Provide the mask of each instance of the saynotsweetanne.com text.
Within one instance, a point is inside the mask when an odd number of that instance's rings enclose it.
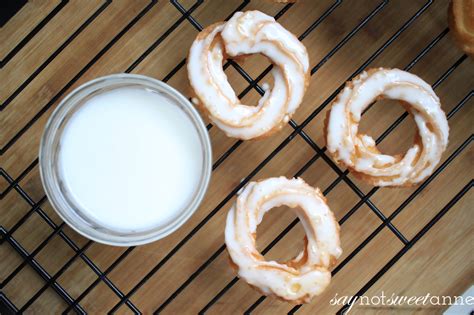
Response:
[[[387,296],[383,290],[380,295],[368,296],[339,296],[337,293],[330,301],[330,305],[335,305],[346,306],[344,314],[348,314],[356,304],[363,306],[392,306],[390,307],[413,305],[421,307],[424,306],[440,306],[463,305],[474,305],[474,296],[469,296],[465,297],[461,296],[439,296],[428,293],[426,295],[418,296],[400,296],[393,293]]]

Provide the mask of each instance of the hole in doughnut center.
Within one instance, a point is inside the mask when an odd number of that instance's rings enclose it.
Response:
[[[241,101],[241,103],[250,106],[257,106],[261,95],[255,88],[252,88],[248,91],[247,91],[250,84],[239,72],[233,65],[230,65],[225,71],[227,78],[235,93]],[[238,56],[237,58],[231,59],[238,65],[250,76],[252,80],[256,80],[259,75],[268,67],[272,64],[265,56],[258,54],[251,54],[253,55]],[[269,73],[257,83],[261,88],[265,84],[271,88],[274,81],[273,76]],[[244,90],[246,91],[245,95],[240,95]]]
[[[261,223],[257,228],[257,234],[256,241],[257,249],[265,258],[268,261],[272,260],[280,263],[284,263],[294,258],[303,250],[305,233],[302,224],[299,222],[265,254],[264,250],[272,241],[278,237],[280,233],[286,229],[297,217],[293,209],[286,206],[281,206],[272,209],[266,213]]]
[[[365,134],[370,136],[376,141],[406,110],[402,102],[398,100],[386,99],[382,99],[377,101],[366,109],[366,113],[362,115],[359,127],[359,134]],[[414,120],[410,115],[385,137],[385,139],[376,146],[383,154],[392,155],[404,155],[413,144],[414,138],[418,131],[417,127]]]

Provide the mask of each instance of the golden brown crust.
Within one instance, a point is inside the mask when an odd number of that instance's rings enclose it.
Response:
[[[191,95],[191,99],[194,98],[198,100],[199,101],[196,103],[192,102],[201,113],[203,115],[207,117],[212,121],[212,118],[210,113],[208,109],[203,104],[201,100],[192,87],[190,83],[189,86],[189,91],[190,89],[189,95]],[[256,140],[256,141],[265,139],[269,137],[279,131],[287,124],[284,120],[277,125],[265,133],[261,135],[251,139],[246,140],[249,141]],[[305,93],[309,84],[310,78],[310,77],[309,73],[306,73],[305,86]],[[292,115],[288,115],[288,118],[291,119]],[[233,58],[234,60],[238,58]],[[189,82],[189,78],[188,76],[188,80]],[[237,57],[240,58],[241,56]]]
[[[275,294],[268,294],[264,292],[258,287],[251,284],[247,283],[250,287],[258,292],[262,295],[264,295],[270,297],[275,298],[281,301],[286,302],[297,305],[300,304],[308,303],[309,302],[311,298],[307,295],[299,299],[291,300],[285,299]],[[228,255],[229,263],[231,267],[237,275],[238,277],[238,266],[235,264],[230,255]]]
[[[305,234],[303,251],[291,259],[287,261],[272,265],[264,265],[258,266],[258,270],[271,270],[275,272],[279,271],[289,273],[295,276],[301,275],[301,269],[304,265],[306,272],[308,267],[313,270],[319,270],[323,272],[329,272],[329,268],[333,267],[336,263],[337,257],[329,254],[329,261],[317,263],[313,261],[311,263],[308,248],[315,246],[322,247],[316,238],[316,244],[310,245],[307,237]],[[298,297],[299,298],[289,299],[273,293],[265,292],[260,288],[248,283],[254,289],[264,295],[270,296],[282,301],[288,302],[294,304],[301,304],[310,302],[313,295],[307,293]],[[309,225],[318,224],[308,213],[306,210],[297,204],[285,204],[291,208],[298,208],[298,216],[301,221],[306,221]],[[255,249],[250,249],[246,247],[245,255],[251,255],[256,262],[259,261],[265,262],[265,258]],[[313,194],[327,206],[327,200],[318,188],[313,189],[307,192]],[[340,247],[339,238],[340,228],[333,213],[329,211],[329,215],[333,222],[336,228],[336,233],[338,241],[338,247]],[[230,266],[238,275],[239,271],[239,266],[233,261],[228,248],[227,248]],[[265,199],[284,193],[276,189],[273,193],[265,194]],[[255,244],[256,234],[252,232],[251,236]],[[255,180],[257,184],[266,180],[266,179]],[[256,208],[261,208],[261,202],[257,202]],[[291,267],[290,271],[285,267]],[[318,229],[313,226],[313,229]]]
[[[189,86],[191,98],[198,101],[193,103],[196,107],[203,115],[207,117],[212,121],[212,116],[210,112],[206,106],[205,106],[197,92],[193,88],[190,81],[189,74],[188,76]],[[248,139],[241,139],[244,140],[261,140],[267,138],[272,135],[281,130],[286,124],[287,120],[282,121],[266,132],[258,136]],[[225,23],[223,22],[218,22],[208,26],[200,32],[197,36],[195,40],[201,40],[207,37],[215,28]],[[311,76],[309,70],[305,73],[304,90],[303,95],[305,94],[309,85]],[[234,60],[245,60],[249,55],[242,55],[231,58]],[[266,57],[273,66],[277,66],[274,62],[265,55],[261,54],[262,56]],[[288,121],[292,118],[293,113],[288,115],[287,113]],[[224,50],[223,52],[224,56],[224,60],[228,58]],[[221,35],[217,35],[216,38],[218,41]],[[293,1],[287,1],[283,0],[282,2],[295,2]],[[190,61],[189,54],[187,60]],[[226,136],[234,137],[228,134]],[[293,33],[293,35],[297,40],[297,38]]]
[[[237,272],[239,268],[238,267],[234,262],[229,254],[228,253],[228,258],[229,264],[232,269],[233,270],[235,271],[233,272]]]
[[[334,161],[341,167],[346,167],[354,177],[367,183],[373,186],[377,186],[377,182],[381,179],[385,179],[383,177],[375,178],[371,176],[357,171],[353,168],[337,160]],[[324,134],[324,138],[326,142],[327,147],[327,137],[328,133],[327,129],[328,127],[328,123],[331,111],[328,110],[325,117],[324,122],[324,128],[323,130]],[[410,183],[412,182],[407,182],[402,185],[392,186],[384,186],[387,188],[393,188],[406,187],[406,188],[418,186],[418,184]],[[415,136],[415,144],[421,145],[421,140]]]
[[[456,43],[459,47],[461,49],[471,57],[474,57],[474,0],[451,0],[448,11],[448,19],[449,27],[454,37]]]
[[[382,179],[389,179],[386,177],[380,177],[376,178],[367,174],[359,172],[350,166],[337,160],[333,158],[338,165],[342,167],[346,167],[350,171],[352,175],[358,179],[363,181],[373,186],[378,186],[376,183]],[[328,142],[328,126],[331,113],[331,108],[333,103],[337,102],[340,94],[332,101],[332,102],[327,111],[325,117],[324,122],[323,133],[325,142],[327,148]],[[407,182],[401,185],[387,186],[384,187],[389,188],[406,187],[406,188],[419,186],[417,183]],[[359,79],[360,75],[358,75],[350,81],[346,81],[346,86],[352,87],[354,81]],[[415,134],[414,144],[422,145],[421,139],[418,134]],[[409,104],[402,104],[403,105],[410,115],[412,115],[410,109]],[[370,75],[378,69],[372,68],[365,71]],[[401,158],[401,154],[400,156],[394,156],[397,158]]]

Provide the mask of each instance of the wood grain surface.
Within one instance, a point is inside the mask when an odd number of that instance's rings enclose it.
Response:
[[[454,44],[447,26],[447,1],[397,0],[299,1],[291,6],[263,0],[196,1],[100,0],[69,0],[0,68],[0,167],[0,223],[2,230],[0,249],[0,291],[20,310],[35,314],[74,312],[57,292],[59,286],[89,314],[110,313],[126,314],[135,312],[173,314],[238,314],[246,311],[258,314],[333,314],[343,306],[330,304],[334,296],[395,294],[402,295],[460,295],[474,282],[474,240],[471,185],[473,176],[474,61],[466,57]],[[307,48],[313,69],[310,84],[303,103],[294,116],[294,123],[268,139],[242,142],[227,137],[214,126],[210,130],[215,165],[209,189],[202,205],[186,224],[170,236],[148,245],[128,249],[91,243],[62,223],[45,196],[40,180],[37,160],[40,137],[48,117],[65,95],[80,84],[99,76],[121,72],[139,73],[165,81],[186,95],[190,93],[184,63],[190,46],[200,28],[229,17],[236,9],[246,10],[257,9],[276,17],[282,25],[301,38]],[[419,187],[396,189],[376,189],[358,180],[334,164],[326,153],[322,128],[327,106],[343,83],[364,68],[381,66],[408,69],[433,85],[449,118],[450,132],[449,145],[436,172]],[[333,271],[333,281],[327,290],[309,304],[299,307],[270,298],[265,298],[238,279],[229,267],[223,236],[226,214],[239,188],[247,181],[281,175],[291,177],[297,175],[325,191],[331,208],[340,222],[343,255]],[[411,145],[416,128],[410,117],[398,119],[405,111],[393,101],[380,101],[363,116],[361,129],[375,138],[382,136],[380,149],[391,154],[402,152]],[[258,229],[258,246],[267,259],[285,260],[295,254],[302,245],[303,231],[290,210],[282,207],[269,212]],[[0,60],[14,49],[61,1],[36,0],[28,2],[0,31]],[[416,313],[421,314],[441,313],[447,306],[399,307],[355,305],[351,314]],[[256,103],[260,95],[239,72],[237,67],[231,65],[225,69],[231,83],[246,103]],[[253,56],[237,63],[252,79],[256,78],[270,65],[263,57]],[[34,268],[38,266],[53,280],[45,281]],[[28,257],[25,261],[13,244],[21,246]],[[272,80],[267,74],[258,83]]]

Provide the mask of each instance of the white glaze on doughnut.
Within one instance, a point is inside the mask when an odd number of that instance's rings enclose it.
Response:
[[[300,41],[291,33],[285,29],[271,17],[259,11],[236,12],[227,23],[216,23],[203,30],[197,37],[190,50],[187,67],[191,85],[200,103],[207,111],[211,120],[229,136],[244,139],[252,139],[263,135],[272,130],[280,128],[283,123],[287,122],[302,101],[308,79],[309,63],[306,49]],[[274,84],[271,88],[264,83],[265,93],[256,106],[242,104],[231,87],[223,70],[222,63],[225,55],[231,57],[236,57],[251,54],[263,54],[275,65],[271,72],[274,78]]]
[[[376,186],[399,186],[416,184],[420,182],[432,173],[447,145],[448,141],[449,128],[445,114],[441,109],[440,102],[430,85],[417,76],[398,69],[388,69],[378,68],[363,73],[347,84],[333,103],[328,119],[326,140],[328,150],[335,159],[355,171],[361,173]],[[384,98],[401,100],[408,106],[407,110],[412,114],[416,123],[421,141],[417,142],[400,158],[382,154],[376,148],[374,139],[367,135],[358,134],[358,126],[363,110],[380,96]]]
[[[319,294],[326,288],[330,281],[331,275],[328,269],[342,253],[339,238],[339,227],[325,201],[320,191],[311,187],[301,179],[288,179],[283,177],[248,183],[240,193],[235,204],[228,213],[225,234],[227,249],[233,262],[238,268],[238,276],[268,295],[275,295],[285,300],[294,301],[298,303],[307,302],[315,295]],[[304,250],[295,258],[284,265],[274,261],[265,261],[263,257],[257,250],[255,246],[255,240],[256,230],[266,212],[272,208],[287,204],[297,214],[304,228],[308,240]]]

